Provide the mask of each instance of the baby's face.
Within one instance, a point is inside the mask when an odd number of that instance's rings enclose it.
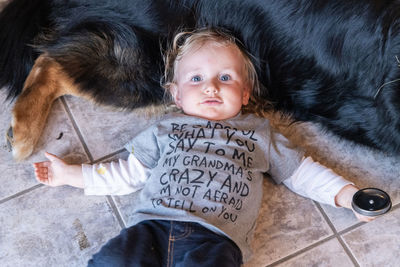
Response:
[[[186,114],[213,120],[223,120],[233,117],[238,114],[242,106],[247,104],[249,99],[250,91],[245,74],[244,61],[241,54],[237,48],[233,46],[218,46],[211,43],[206,43],[200,48],[193,51],[189,51],[178,61],[175,72],[176,76],[176,83],[171,87],[175,102]]]

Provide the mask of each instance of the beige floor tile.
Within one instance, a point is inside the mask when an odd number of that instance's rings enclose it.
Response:
[[[36,185],[37,183],[34,177],[32,167],[28,164],[17,164],[14,162],[8,162],[3,160],[3,155],[0,155],[0,160],[2,163],[0,166],[0,178],[1,182],[0,191],[0,200],[11,196],[29,188]]]
[[[66,187],[52,188],[43,186],[0,205],[0,266],[85,266],[88,259],[109,239],[117,234],[120,229],[119,224],[111,212],[111,208],[104,197],[89,197],[83,195],[83,190]]]
[[[327,205],[321,205],[324,211],[327,215],[337,231],[339,232],[360,222],[358,220],[351,210],[342,208],[337,208]]]
[[[297,267],[302,266],[325,267],[334,267],[338,266],[343,267],[353,267],[354,265],[351,260],[342,247],[336,238],[330,240],[291,259],[275,266],[280,267]]]
[[[344,240],[350,249],[356,259],[362,267],[373,267],[377,266],[392,267],[396,267],[400,266],[400,209],[397,209],[387,214],[344,235]]]
[[[254,252],[253,259],[245,267],[265,266],[300,250],[332,234],[331,230],[312,201],[296,195],[283,186],[276,186],[267,179],[264,184],[264,194],[263,203],[258,220],[253,242],[253,248]]]

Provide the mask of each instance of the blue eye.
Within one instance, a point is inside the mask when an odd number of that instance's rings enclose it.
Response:
[[[226,75],[221,75],[220,80],[223,81],[227,81],[231,79],[230,75],[224,74]]]
[[[192,82],[198,82],[202,80],[201,76],[195,75],[197,76],[193,76],[191,79]]]

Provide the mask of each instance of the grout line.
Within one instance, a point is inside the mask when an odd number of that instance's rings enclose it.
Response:
[[[88,157],[90,162],[93,163],[99,162],[116,155],[124,151],[124,149],[119,150],[103,157],[95,161],[86,143],[80,130],[78,125],[75,120],[71,110],[69,107],[65,97],[61,97],[60,99],[68,116],[79,139]],[[106,196],[106,198],[121,228],[126,228],[126,225],[119,210],[116,205],[114,199],[110,196]]]
[[[338,232],[337,231],[332,222],[323,209],[319,203],[315,201],[313,202],[331,229],[333,234],[317,242],[295,252],[276,261],[266,266],[267,267],[274,267],[295,257],[313,249],[323,244],[324,243],[336,238],[343,248],[345,252],[350,259],[354,265],[356,267],[360,266],[355,258],[345,243],[342,239],[340,235],[350,231],[366,223],[359,223],[348,228],[342,231]]]
[[[126,151],[125,149],[122,149],[118,150],[102,157],[93,161],[93,163],[98,163],[106,160],[113,157],[113,156],[117,155]]]
[[[112,196],[106,196],[109,204],[110,204],[111,208],[115,215],[118,221],[118,222],[122,229],[125,228],[126,228],[126,223],[125,223],[119,210],[115,203],[115,202]]]
[[[84,149],[84,150],[88,157],[90,162],[93,162],[93,157],[90,152],[88,147],[87,146],[82,134],[80,130],[78,125],[75,120],[71,110],[69,107],[67,102],[64,96],[60,97],[60,99],[62,103],[69,119],[71,122],[75,131],[78,136],[78,138],[80,141]]]
[[[360,267],[360,265],[357,261],[353,254],[352,254],[350,249],[346,243],[343,238],[343,235],[349,232],[366,224],[366,222],[360,222],[347,228],[339,232],[338,240],[348,255],[349,255],[356,267]],[[398,203],[391,208],[391,211],[393,211],[399,208],[400,207],[400,203]]]
[[[337,234],[341,235],[345,234],[365,224],[367,223],[365,222],[359,222],[342,230]]]
[[[335,228],[333,224],[321,206],[318,202],[313,201],[316,206],[330,227],[334,234],[323,239],[313,244],[293,253],[278,260],[266,266],[267,267],[273,267],[278,265],[291,259],[312,249],[322,244],[331,240],[332,239],[336,238],[355,267],[360,267],[360,265],[343,239],[342,235],[347,233],[366,224],[365,222],[360,222],[353,225],[345,229],[338,232]],[[392,207],[391,212],[400,208],[400,202]]]
[[[267,267],[271,267],[276,266],[291,259],[312,249],[316,247],[335,238],[335,236],[333,235],[331,235],[306,247],[295,252],[276,261],[266,266]]]
[[[3,199],[0,199],[0,205],[6,202],[19,197],[37,189],[44,186],[44,184],[38,184],[34,186],[27,189],[21,191],[15,194],[10,196]]]
[[[321,206],[320,203],[316,202],[317,201],[312,201],[319,211],[331,229],[334,234],[335,237],[336,235],[337,237],[338,233],[332,222],[329,217],[325,212]]]
[[[337,238],[342,247],[345,251],[346,253],[350,258],[353,263],[356,267],[360,267],[360,266],[353,254],[352,254],[350,249],[346,244],[342,237],[343,236],[338,236]]]
[[[287,256],[282,258],[277,261],[272,263],[272,264],[266,266],[266,267],[270,267],[277,266],[277,265],[289,260],[312,249],[328,241],[337,237],[337,232],[329,218],[325,213],[322,208],[317,202],[313,201],[313,202],[331,229],[333,233],[332,235],[327,235],[329,236],[313,244],[295,252]]]
[[[346,245],[341,236],[343,234],[353,229],[357,228],[361,225],[366,224],[364,223],[359,223],[350,227],[345,229],[345,230],[338,232],[337,231],[329,217],[325,212],[320,203],[313,201],[316,206],[334,233],[334,237],[335,236],[347,255],[355,266],[358,267],[360,266],[353,254],[352,254],[350,250]]]

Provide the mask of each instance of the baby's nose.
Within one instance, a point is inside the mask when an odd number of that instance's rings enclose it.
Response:
[[[215,88],[213,88],[207,87],[205,91],[207,94],[214,94],[218,93],[218,90]]]
[[[211,82],[207,84],[205,88],[205,93],[208,94],[217,94],[219,90],[217,85],[215,83]]]

